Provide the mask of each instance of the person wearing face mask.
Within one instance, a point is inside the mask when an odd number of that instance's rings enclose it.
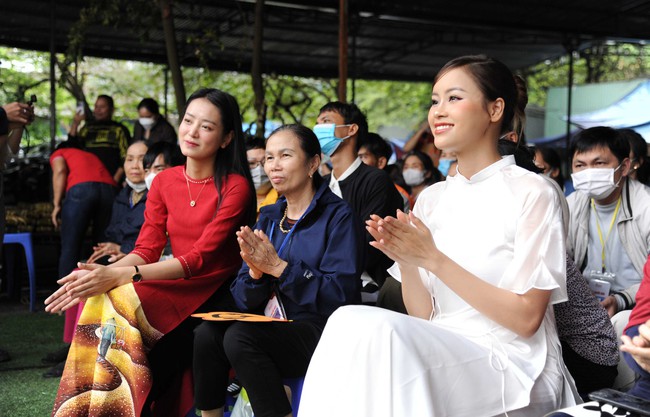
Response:
[[[364,164],[378,168],[387,172],[390,168],[388,162],[393,154],[393,150],[389,143],[377,133],[369,132],[364,139],[360,141],[358,156]],[[411,210],[414,203],[408,191],[402,185],[406,186],[402,179],[400,186],[393,177],[394,184],[404,201],[404,212],[408,213]]]
[[[256,192],[257,204],[257,209],[258,215],[261,207],[275,203],[279,196],[276,190],[272,187],[269,179],[265,172],[263,164],[265,156],[265,142],[263,138],[248,137],[246,143],[246,152],[250,170]]]
[[[443,150],[441,154],[439,159],[437,168],[443,177],[453,176],[456,174],[457,162],[457,157],[455,152],[447,152]]]
[[[177,145],[178,137],[172,125],[160,114],[158,103],[152,98],[145,98],[137,105],[138,114],[138,118],[135,123],[134,128],[134,133],[133,137],[134,141],[141,140],[145,141],[149,145],[162,141]]]
[[[122,189],[115,198],[112,209],[111,220],[105,232],[106,240],[98,243],[93,247],[94,253],[88,258],[87,263],[97,263],[105,265],[117,261],[133,250],[140,230],[144,222],[144,215],[147,193],[143,163],[143,159],[147,151],[147,145],[142,141],[138,141],[129,146],[124,164],[127,186]]]
[[[643,268],[650,249],[650,189],[637,181],[628,178],[630,167],[630,149],[628,141],[621,137],[616,130],[608,127],[594,127],[580,132],[573,138],[570,150],[572,157],[572,180],[576,191],[567,197],[570,210],[570,221],[567,239],[567,250],[592,286],[609,287],[609,295],[600,303],[606,308],[619,337],[628,320],[630,311],[635,304],[636,296],[643,274]],[[616,386],[624,387],[633,382],[634,375],[622,376],[620,366]]]
[[[411,197],[415,202],[419,194],[430,185],[442,180],[441,174],[433,165],[431,158],[426,154],[420,151],[415,150],[408,153],[404,160],[402,175],[406,183],[411,189]]]
[[[380,169],[363,164],[358,156],[359,144],[369,131],[366,117],[355,104],[336,102],[329,102],[321,108],[317,120],[317,124],[313,129],[318,139],[323,153],[332,162],[332,173],[325,177],[333,193],[349,203],[362,221],[368,220],[372,213],[382,213],[381,215],[394,215],[398,209],[403,208],[403,200],[387,173]],[[390,259],[378,250],[367,245],[374,238],[366,231],[367,262],[365,271],[362,275],[364,301],[374,302],[376,290],[383,285],[387,275],[386,269],[391,265]]]
[[[542,173],[557,182],[561,189],[564,189],[564,177],[561,168],[561,159],[558,153],[553,148],[545,147],[535,147],[535,153],[534,162],[537,167],[543,170]]]
[[[185,158],[182,154],[179,146],[168,142],[157,142],[149,146],[143,160],[143,164],[145,175],[145,183],[148,190],[151,189],[153,181],[156,175],[168,168],[185,164]]]

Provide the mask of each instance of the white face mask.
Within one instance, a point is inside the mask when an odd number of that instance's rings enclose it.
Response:
[[[142,125],[144,129],[149,130],[151,129],[155,122],[155,119],[153,118],[142,118],[142,117],[138,119],[139,123]]]
[[[264,170],[263,166],[261,164],[250,170],[253,181],[254,186],[257,191],[260,187],[269,183],[269,179]]]
[[[422,184],[424,181],[424,171],[417,169],[410,168],[404,170],[402,174],[406,184],[410,186],[416,186]]]
[[[147,181],[145,181],[138,183],[134,183],[126,177],[126,183],[135,191],[139,193],[144,191],[147,189],[146,182]]]
[[[621,165],[616,168],[590,168],[571,174],[573,184],[575,189],[584,193],[595,200],[601,200],[607,198],[616,188],[620,182],[616,183],[614,181],[614,172],[619,169]]]
[[[145,176],[145,181],[146,187],[147,189],[151,189],[151,185],[155,176],[156,176],[156,173],[152,171],[153,172],[148,172],[150,173]]]

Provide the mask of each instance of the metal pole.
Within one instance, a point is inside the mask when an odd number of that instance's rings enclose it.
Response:
[[[569,71],[568,80],[567,103],[567,112],[566,133],[565,142],[566,164],[566,172],[568,175],[571,171],[571,165],[572,155],[569,155],[570,144],[571,120],[572,96],[572,92],[574,73],[574,62],[573,53],[574,51],[573,42],[570,42],[569,51]]]
[[[56,114],[56,88],[55,65],[55,60],[56,48],[55,44],[56,8],[56,4],[54,0],[50,0],[50,61],[49,70],[50,94],[50,150],[53,151],[56,145],[56,129],[57,125]]]
[[[338,98],[340,102],[346,102],[347,90],[348,66],[348,0],[340,0],[339,3],[339,72]]]
[[[356,75],[357,65],[356,55],[357,47],[357,37],[356,32],[353,34],[352,51],[352,69],[351,90],[352,88],[351,97],[351,102],[355,104],[356,96],[356,81],[357,73]]]

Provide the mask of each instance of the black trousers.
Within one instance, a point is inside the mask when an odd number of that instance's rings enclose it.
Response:
[[[193,341],[193,332],[195,327],[201,324],[202,320],[197,318],[189,317],[178,326],[159,340],[147,356],[152,374],[152,386],[150,392],[143,408],[141,416],[146,417],[151,416],[151,407],[153,402],[167,394],[168,389],[173,382],[182,375],[185,369],[192,367]],[[236,311],[236,306],[230,292],[231,278],[222,285],[196,312],[225,311]]]
[[[229,323],[205,321],[194,330],[194,386],[196,407],[201,410],[210,410],[224,406],[229,371],[232,367],[248,394],[256,417],[283,417],[292,412],[283,384],[283,378],[292,378],[304,376],[309,363],[323,330],[323,325],[305,321],[260,323],[246,322],[235,322]]]
[[[611,366],[601,365],[590,361],[582,357],[571,348],[568,343],[561,341],[563,357],[564,362],[575,381],[578,392],[585,401],[588,401],[587,394],[593,391],[604,388],[611,388],[618,373],[617,366]]]

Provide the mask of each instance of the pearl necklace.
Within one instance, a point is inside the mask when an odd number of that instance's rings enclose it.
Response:
[[[209,178],[202,180],[198,181],[190,179],[187,175],[184,169],[183,171],[184,177],[185,177],[190,201],[189,205],[193,207],[195,206],[201,194],[207,183],[211,181],[213,177],[214,176],[210,176]],[[202,184],[202,186],[199,192],[196,197],[196,199],[193,199],[191,194],[190,187],[190,182],[194,183],[195,184]]]
[[[288,231],[283,228],[283,224],[286,220],[287,219],[288,207],[286,207],[284,213],[284,214],[279,224],[279,227],[281,231],[285,234],[290,233],[288,232],[292,229],[290,227]]]

